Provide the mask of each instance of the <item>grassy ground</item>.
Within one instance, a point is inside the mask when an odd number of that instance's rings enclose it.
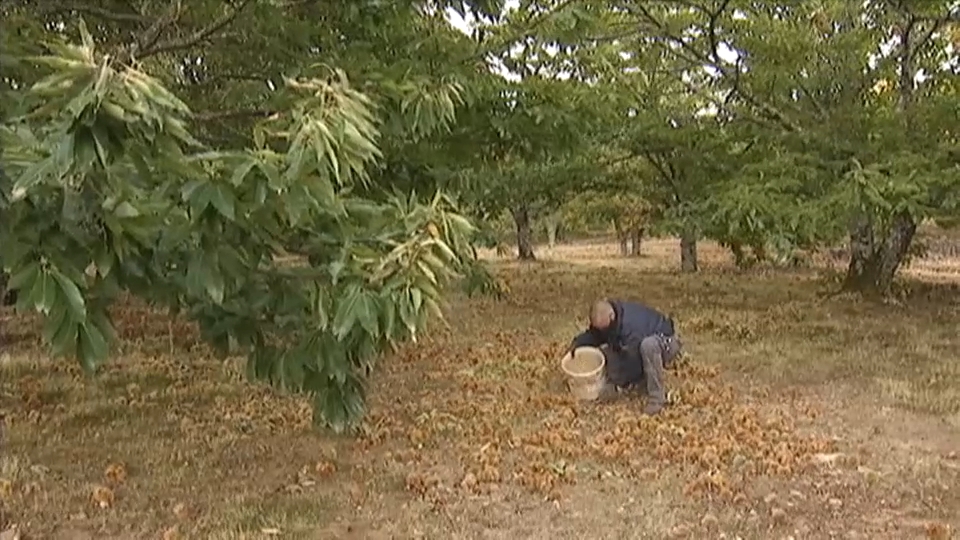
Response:
[[[821,297],[823,270],[735,272],[717,247],[702,246],[703,273],[693,276],[675,274],[677,241],[649,241],[641,259],[619,259],[614,244],[583,244],[542,251],[538,264],[496,263],[513,292],[506,301],[454,298],[448,310],[451,327],[385,361],[371,391],[371,408],[364,436],[352,440],[311,432],[309,409],[303,401],[243,382],[239,362],[213,360],[188,325],[130,305],[118,317],[125,340],[120,356],[96,380],[84,380],[69,363],[51,363],[38,351],[31,323],[3,314],[3,326],[20,341],[5,344],[0,355],[0,411],[7,416],[0,465],[0,531],[16,523],[27,538],[216,538],[859,538],[868,539],[947,538],[960,527],[960,261],[941,258],[916,265],[902,302],[877,305],[842,296]],[[571,403],[558,378],[557,353],[578,328],[586,305],[600,294],[638,299],[675,314],[691,360],[668,378],[677,403],[659,419],[640,418],[642,395],[600,406]]]

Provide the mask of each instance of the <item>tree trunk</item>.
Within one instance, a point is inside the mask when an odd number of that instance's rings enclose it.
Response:
[[[642,237],[646,229],[639,227],[631,231],[631,240],[632,246],[631,255],[638,258],[641,254]]]
[[[548,246],[551,248],[555,247],[557,241],[558,221],[555,216],[548,216],[546,220],[546,229],[548,240]]]
[[[681,272],[696,272],[699,270],[697,249],[697,236],[695,230],[688,228],[682,233],[680,245],[681,249]]]
[[[0,270],[0,306],[14,305],[17,301],[17,291],[7,290],[8,276]]]
[[[614,219],[613,222],[616,234],[619,244],[621,256],[625,257],[629,255],[628,239],[628,234],[624,231],[621,223],[619,219]]]
[[[857,215],[850,231],[850,259],[844,283],[844,289],[855,291],[867,296],[887,296],[890,292],[895,275],[909,250],[918,225],[909,214],[901,212],[894,216],[889,229],[882,238],[877,238],[873,221],[869,215]],[[915,88],[912,34],[918,19],[912,18],[900,26],[900,41],[898,49],[899,76],[898,85],[898,106],[904,130],[910,131],[913,122],[912,109]]]
[[[746,255],[740,242],[732,241],[729,245],[729,249],[730,249],[734,257],[735,266],[739,269],[744,269],[747,267],[748,263]]]
[[[868,219],[861,218],[853,225],[850,237],[850,260],[844,283],[844,289],[862,293],[866,296],[882,297],[889,294],[896,274],[909,250],[917,229],[917,223],[906,213],[896,215],[887,236],[878,242]]]
[[[516,233],[518,252],[518,258],[521,260],[536,260],[533,248],[533,234],[529,212],[529,208],[525,205],[522,205],[512,211],[516,226]]]

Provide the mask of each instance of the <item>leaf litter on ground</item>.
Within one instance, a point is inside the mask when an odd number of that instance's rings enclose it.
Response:
[[[643,396],[625,396],[614,404],[577,403],[563,387],[558,355],[578,326],[579,307],[592,300],[598,289],[572,273],[564,276],[539,271],[521,272],[503,278],[513,295],[501,302],[484,298],[455,303],[452,329],[439,328],[416,344],[407,344],[383,362],[371,386],[368,414],[359,438],[325,444],[323,452],[289,463],[286,480],[273,480],[276,491],[299,493],[351,478],[350,503],[365,505],[372,487],[365,480],[389,470],[402,470],[402,487],[440,509],[455,498],[487,495],[517,489],[562,502],[570,487],[582,481],[681,479],[689,498],[738,503],[751,482],[763,477],[795,478],[837,452],[837,441],[802,430],[800,425],[823,413],[753,389],[735,388],[717,359],[701,357],[692,346],[693,358],[667,375],[674,405],[658,418],[643,417]],[[241,361],[216,361],[200,343],[194,325],[133,302],[124,302],[114,311],[125,360],[104,366],[95,400],[76,389],[85,384],[80,368],[64,362],[44,363],[45,373],[28,370],[5,390],[19,392],[19,403],[7,411],[9,425],[30,425],[38,437],[65,429],[76,429],[77,420],[105,406],[123,412],[126,418],[152,419],[150,427],[180,437],[170,457],[176,461],[215,455],[240,446],[257,447],[257,456],[272,452],[257,440],[265,436],[302,439],[311,429],[311,409],[305,400],[244,381]],[[99,476],[88,477],[84,497],[95,505],[86,512],[124,507],[131,488],[126,486],[115,498],[114,489],[142,472],[137,455],[116,455],[98,465]],[[705,311],[681,318],[681,333],[743,341],[777,329],[760,316],[726,322],[720,312]],[[7,479],[10,497],[25,497],[26,479]],[[165,510],[181,521],[195,511],[170,510],[185,501],[175,499]],[[16,330],[29,336],[29,321],[16,319]],[[624,289],[612,273],[607,288]],[[235,470],[256,470],[256,463],[242,463]],[[677,303],[698,304],[697,298],[680,298]],[[191,525],[176,525],[183,535]]]

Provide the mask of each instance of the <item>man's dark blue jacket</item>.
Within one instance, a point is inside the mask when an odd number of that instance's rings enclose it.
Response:
[[[591,327],[574,338],[572,347],[590,346],[597,347],[606,344],[615,351],[628,350],[638,350],[640,343],[644,338],[659,334],[666,336],[672,336],[675,332],[674,324],[672,319],[647,306],[634,302],[614,300],[608,300],[613,307],[615,314],[615,320],[606,331],[601,331]]]

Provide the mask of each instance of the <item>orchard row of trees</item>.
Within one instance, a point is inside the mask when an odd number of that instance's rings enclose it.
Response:
[[[571,184],[551,182],[540,198],[525,192],[517,215],[526,216],[530,207],[547,216],[559,200],[582,199],[581,212],[613,222],[622,241],[641,232],[635,222],[648,222],[682,237],[682,268],[696,271],[696,240],[705,236],[730,247],[740,263],[769,256],[785,258],[796,250],[845,242],[851,251],[846,287],[870,294],[887,294],[899,267],[908,256],[918,224],[927,218],[951,225],[958,214],[958,134],[960,99],[957,94],[960,46],[960,2],[816,2],[796,3],[715,1],[711,2],[619,2],[608,10],[589,2],[563,4],[553,16],[578,28],[569,40],[561,30],[538,27],[540,47],[527,56],[550,57],[552,65],[577,66],[579,78],[607,88],[615,102],[605,111],[595,144],[578,147],[591,163],[604,165]],[[524,220],[517,220],[519,256],[530,257],[523,240]]]
[[[362,416],[364,382],[384,352],[402,340],[415,339],[430,319],[440,317],[444,289],[455,279],[490,292],[497,288],[474,254],[492,221],[506,213],[514,220],[520,258],[533,258],[532,224],[539,215],[555,236],[565,208],[580,220],[608,223],[636,247],[648,226],[681,237],[681,268],[696,272],[696,241],[715,238],[738,253],[785,253],[846,240],[851,253],[847,287],[869,294],[886,294],[922,219],[957,219],[960,188],[959,4],[948,0],[757,2],[742,0],[519,0],[355,0],[340,3],[263,0],[105,0],[80,4],[9,1],[0,2],[2,53],[0,216],[0,257],[6,288],[17,292],[17,308],[42,314],[45,338],[56,354],[76,356],[90,373],[107,358],[114,340],[109,307],[125,292],[191,317],[220,351],[246,354],[251,376],[313,397],[318,422],[342,430]],[[466,33],[451,25],[451,17],[472,23]]]

